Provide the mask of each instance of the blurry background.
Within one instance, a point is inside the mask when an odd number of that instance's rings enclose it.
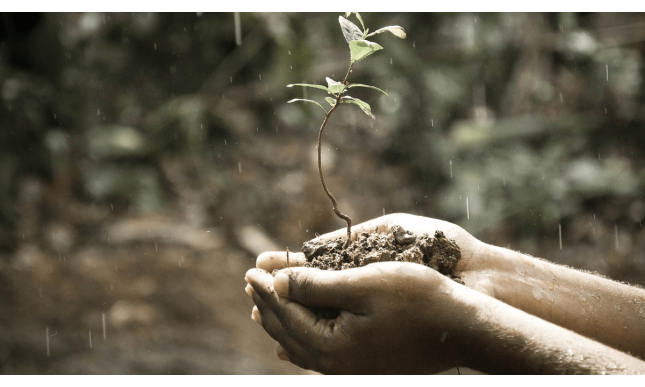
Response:
[[[252,302],[244,292],[244,275],[260,252],[271,249],[299,251],[302,242],[345,225],[333,213],[316,174],[316,137],[324,115],[317,106],[285,103],[292,98],[312,98],[324,103],[324,91],[284,87],[297,82],[325,84],[325,76],[341,81],[348,66],[349,51],[338,24],[338,14],[240,14],[237,34],[234,14],[33,14],[0,14],[0,373],[299,373],[303,371],[274,357],[275,344],[250,317]],[[323,163],[329,187],[339,201],[339,208],[359,223],[386,213],[405,212],[453,221],[484,241],[645,286],[645,199],[645,88],[645,14],[380,14],[364,13],[362,18],[371,31],[387,25],[402,25],[409,34],[405,41],[386,33],[372,38],[385,48],[355,66],[349,81],[371,84],[389,91],[390,98],[369,89],[352,89],[352,95],[370,103],[377,118],[374,122],[353,105],[339,107],[325,132]]]

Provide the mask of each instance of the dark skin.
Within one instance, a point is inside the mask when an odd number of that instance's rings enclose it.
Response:
[[[256,290],[253,299],[260,313],[262,323],[268,333],[285,348],[289,348],[287,357],[302,368],[313,369],[325,373],[372,373],[374,369],[389,369],[393,373],[417,373],[436,372],[456,366],[461,356],[454,345],[434,347],[429,343],[441,341],[442,328],[461,317],[455,308],[446,308],[452,301],[448,296],[440,291],[433,296],[427,292],[414,290],[427,287],[429,283],[439,289],[450,285],[449,280],[435,272],[420,265],[410,268],[408,264],[390,262],[370,266],[329,276],[317,275],[315,281],[330,291],[307,293],[307,286],[293,286],[290,291],[283,285],[290,280],[287,274],[279,273],[276,284],[277,288],[273,293],[274,279],[270,274],[258,270],[249,276],[250,283]],[[290,299],[305,300],[308,306],[323,306],[341,309],[340,316],[332,320],[318,319],[314,313]],[[435,318],[422,317],[417,309],[413,314],[409,309],[414,305],[424,305]],[[398,320],[389,317],[416,314],[417,318]],[[401,356],[402,352],[424,353],[418,357]],[[299,269],[295,269],[295,276],[306,282]],[[346,295],[346,283],[351,283],[351,296]],[[409,332],[423,332],[423,335],[410,335]],[[400,288],[397,292],[390,291],[391,287]],[[452,356],[446,356],[446,351],[450,351]],[[428,363],[433,364],[433,368],[428,369]],[[456,339],[452,335],[448,341]],[[442,313],[435,313],[440,308]]]
[[[354,232],[383,230],[396,223],[415,233],[432,233],[438,228],[460,245],[463,257],[456,270],[467,285],[463,286],[424,266],[409,263],[387,262],[349,270],[333,272],[297,267],[284,270],[274,278],[266,271],[286,267],[285,253],[273,252],[259,255],[256,269],[247,272],[247,291],[256,304],[252,317],[279,343],[278,356],[304,368],[326,373],[435,373],[457,366],[464,366],[490,373],[645,373],[645,363],[617,349],[628,345],[631,352],[640,354],[644,345],[645,320],[639,314],[645,312],[645,291],[482,243],[456,225],[432,219],[403,214],[395,214],[356,226]],[[340,317],[332,320],[317,319],[308,307],[323,306],[341,309]],[[291,265],[300,266],[305,262],[302,254],[290,253]],[[320,237],[331,238],[341,236],[345,229]],[[620,330],[602,327],[623,326],[631,328]],[[616,304],[621,308],[621,314],[615,313]]]

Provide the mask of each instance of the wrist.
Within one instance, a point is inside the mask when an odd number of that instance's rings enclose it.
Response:
[[[424,325],[426,334],[424,338],[427,342],[428,348],[435,348],[439,346],[446,362],[447,369],[459,366],[473,368],[474,361],[480,357],[476,354],[483,347],[472,344],[478,341],[475,333],[485,329],[480,317],[486,313],[482,308],[486,303],[482,301],[482,297],[489,298],[471,289],[470,289],[432,271],[430,277],[431,282],[429,289],[427,303],[431,307],[423,308]]]
[[[467,287],[492,297],[498,298],[500,287],[500,283],[505,283],[507,278],[513,278],[512,274],[509,274],[509,270],[513,266],[513,262],[518,260],[513,256],[518,253],[476,240],[475,244],[461,249],[467,253],[462,253],[462,258],[457,266],[454,274],[460,277]]]

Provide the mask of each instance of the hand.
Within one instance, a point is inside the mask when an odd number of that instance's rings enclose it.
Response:
[[[249,289],[259,313],[254,309],[254,320],[260,322],[269,335],[279,342],[278,355],[301,367],[325,373],[351,373],[355,374],[382,373],[436,373],[459,365],[463,360],[460,349],[466,347],[463,333],[477,314],[468,312],[472,309],[459,295],[467,289],[433,270],[422,265],[399,262],[384,262],[342,271],[325,271],[297,267],[280,271],[273,277],[263,269],[250,269],[246,277],[253,290]],[[341,314],[334,319],[318,318],[309,307],[329,307],[339,309]]]
[[[387,231],[394,223],[418,234],[427,233],[431,235],[438,229],[460,246],[462,257],[455,271],[472,291],[449,281],[450,285],[463,291],[458,299],[470,302],[470,306],[453,306],[454,310],[479,311],[467,321],[471,330],[481,322],[482,311],[493,311],[497,314],[495,327],[503,331],[490,335],[473,335],[462,348],[470,347],[471,356],[480,348],[491,348],[495,345],[501,345],[498,352],[506,357],[487,370],[480,366],[482,359],[492,359],[489,354],[473,361],[476,368],[489,372],[500,371],[500,366],[506,365],[516,372],[527,364],[515,364],[512,360],[522,359],[533,352],[528,350],[513,354],[507,341],[517,336],[506,332],[518,328],[518,322],[508,316],[519,313],[518,320],[527,320],[527,315],[521,315],[520,310],[623,351],[627,351],[642,356],[645,352],[641,335],[643,331],[642,307],[645,303],[645,293],[640,289],[560,266],[513,251],[485,244],[454,224],[438,220],[404,214],[392,214],[353,227],[353,239],[360,232]],[[273,327],[292,323],[279,311],[281,305],[295,305],[286,308],[296,309],[301,306],[284,298],[278,300],[276,304],[247,286],[247,292],[269,312]],[[268,276],[265,271],[287,267],[285,252],[268,252],[260,255],[257,260],[258,270]],[[348,275],[364,269],[380,270],[385,278],[390,278],[395,273],[385,274],[395,263],[390,262],[369,265],[363,268],[339,272],[318,272],[323,276],[347,276],[355,282],[357,277]],[[541,339],[529,332],[523,340],[534,340],[537,349],[556,336],[551,332],[555,327],[544,326],[545,322],[528,319],[525,326],[540,325],[539,331],[547,332]],[[347,302],[358,297],[363,297],[363,305],[379,305],[379,298],[388,296],[380,293],[361,293],[351,290],[344,294],[332,293],[337,297],[346,298]],[[296,355],[279,346],[277,355],[290,358],[295,364],[323,371],[323,365],[316,366],[314,360],[305,363],[306,356]],[[267,323],[263,320],[264,327],[277,341],[286,342],[289,334],[276,328],[270,331]],[[289,266],[302,266],[305,261],[303,253],[291,253]],[[345,228],[319,237],[325,239],[345,236]],[[256,306],[253,319],[260,322],[260,313]],[[560,359],[550,359],[548,363],[560,367]],[[455,360],[447,355],[444,359],[431,364],[443,365],[442,360]],[[404,311],[389,309],[391,313],[405,315]],[[479,331],[493,333],[489,326]],[[340,319],[345,315],[348,322],[351,314],[341,313]],[[271,279],[266,277],[265,282],[271,287]],[[615,330],[614,326],[623,326],[624,330]],[[435,278],[439,276],[435,271],[429,270]],[[382,372],[396,372],[383,367]],[[434,288],[430,286],[428,290],[431,295]],[[360,284],[352,283],[350,289]],[[565,336],[572,333],[559,332]],[[302,269],[293,268],[294,273]],[[391,361],[392,367],[398,363]],[[493,296],[497,301],[485,295]],[[308,367],[302,364],[313,364]]]
[[[461,249],[461,257],[454,274],[461,277],[462,281],[469,287],[485,294],[493,296],[495,292],[490,281],[490,273],[498,269],[502,264],[485,252],[490,250],[491,246],[480,241],[459,226],[449,222],[425,217],[401,213],[386,215],[352,227],[352,240],[355,240],[357,235],[363,232],[388,232],[393,225],[398,225],[418,235],[426,233],[433,237],[436,230],[442,231],[447,238],[454,239]],[[256,267],[271,272],[275,269],[282,269],[287,267],[286,252],[267,252],[260,255],[257,259]],[[290,253],[290,266],[302,266],[306,262],[303,253]],[[315,238],[327,240],[346,236],[346,227],[333,232]]]

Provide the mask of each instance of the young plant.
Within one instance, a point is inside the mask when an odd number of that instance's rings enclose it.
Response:
[[[318,102],[308,99],[291,99],[288,103],[299,101],[317,104],[325,113],[325,117],[319,131],[318,140],[318,167],[320,179],[325,192],[333,204],[333,211],[340,218],[345,220],[347,224],[347,239],[345,243],[345,249],[351,242],[351,218],[338,210],[336,200],[327,187],[323,175],[321,164],[321,153],[323,132],[330,116],[340,104],[353,104],[358,106],[362,111],[373,119],[375,119],[369,104],[357,98],[345,94],[348,90],[355,87],[365,87],[379,91],[388,96],[386,92],[374,86],[348,82],[348,77],[354,64],[364,59],[376,51],[384,48],[378,44],[365,39],[387,31],[402,39],[406,37],[404,29],[399,26],[390,26],[382,28],[370,33],[358,12],[347,12],[344,17],[339,15],[339,21],[342,32],[350,48],[350,63],[346,75],[340,83],[326,76],[327,87],[321,85],[300,83],[287,85],[287,87],[297,86],[314,88],[326,91],[331,97],[325,97],[326,102],[331,106],[329,112]],[[362,30],[346,18],[353,13],[362,25]]]

